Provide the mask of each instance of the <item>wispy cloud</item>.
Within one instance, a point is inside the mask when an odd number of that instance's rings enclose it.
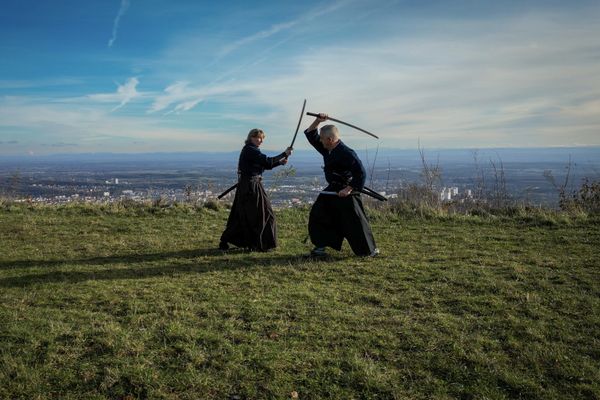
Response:
[[[164,89],[163,93],[157,96],[148,112],[151,113],[163,110],[169,107],[173,103],[187,99],[192,96],[198,96],[197,90],[190,92],[188,87],[189,83],[187,82],[177,82]]]
[[[367,41],[341,45],[315,46],[287,61],[292,68],[284,68],[281,64],[256,70],[255,74],[246,71],[245,78],[223,84],[199,87],[189,83],[171,86],[169,91],[155,100],[154,109],[190,110],[198,99],[222,101],[224,109],[234,109],[242,102],[251,107],[259,107],[277,118],[260,117],[266,129],[294,123],[302,97],[307,97],[310,111],[323,111],[379,133],[384,146],[413,146],[419,137],[426,146],[454,147],[570,144],[563,135],[567,132],[580,142],[598,145],[597,130],[600,126],[599,104],[596,99],[600,97],[600,59],[589,56],[598,52],[597,27],[552,14],[537,13],[522,16],[500,18],[483,26],[477,21],[438,21],[434,30],[415,31],[411,36],[391,35],[375,43]],[[344,133],[353,135],[353,142],[362,143],[364,138],[345,128]],[[231,120],[224,111],[223,118]]]
[[[173,110],[174,113],[184,112],[189,110],[193,108],[203,100],[203,98],[198,98],[183,102],[177,105]]]
[[[120,8],[117,15],[114,20],[112,34],[112,36],[108,42],[108,47],[112,47],[117,38],[117,36],[120,20],[127,10],[129,8],[130,2],[129,0],[121,0],[121,3]]]
[[[125,84],[118,87],[117,92],[118,96],[121,97],[121,103],[111,110],[114,111],[122,107],[134,98],[140,96],[135,87],[139,84],[139,80],[134,77],[128,80]]]
[[[236,137],[228,137],[222,129],[206,129],[196,126],[190,128],[166,126],[161,118],[150,117],[146,115],[136,116],[114,114],[83,104],[74,107],[72,103],[52,103],[40,98],[36,99],[0,99],[0,132],[3,128],[18,127],[21,132],[26,131],[26,135],[19,133],[22,140],[4,140],[4,144],[11,144],[10,148],[23,151],[26,146],[43,153],[50,147],[56,145],[82,152],[103,150],[104,151],[121,151],[132,144],[136,145],[135,151],[155,151],[159,148],[163,151],[170,151],[219,149],[223,146],[236,147],[240,139]]]
[[[223,96],[227,96],[229,101],[234,101],[243,93],[252,93],[257,89],[253,86],[258,82],[246,82],[242,83],[236,82],[228,82],[220,84],[213,84],[201,87],[192,87],[189,82],[181,81],[173,84],[164,89],[163,93],[155,97],[155,99],[147,113],[152,113],[165,110],[174,105],[166,114],[177,113],[188,111],[208,97]]]
[[[514,13],[507,12],[486,14],[483,19],[472,13],[444,13],[427,4],[413,12],[400,1],[384,1],[390,9],[374,11],[369,2],[320,0],[321,6],[294,13],[284,11],[297,8],[282,7],[280,12],[256,10],[255,16],[288,15],[280,19],[257,20],[261,27],[244,34],[235,28],[222,33],[219,22],[202,20],[203,29],[178,31],[163,42],[169,46],[142,58],[109,60],[121,69],[111,70],[105,53],[101,55],[101,75],[85,70],[78,86],[65,82],[64,88],[47,87],[55,77],[22,80],[11,76],[0,81],[0,140],[20,140],[0,149],[24,147],[30,143],[74,143],[86,148],[118,149],[137,141],[141,150],[193,149],[230,150],[239,145],[239,133],[257,125],[269,132],[268,146],[286,146],[289,139],[284,133],[295,128],[302,99],[308,98],[308,111],[328,113],[380,135],[382,147],[414,147],[418,139],[427,147],[468,147],[566,145],[575,143],[600,144],[600,51],[597,12],[570,11],[572,7],[534,7]],[[341,133],[352,147],[373,146],[374,140],[344,127]],[[111,45],[117,37],[119,23],[131,0],[121,2]],[[111,81],[128,65],[133,72],[111,88]],[[82,94],[81,87],[98,87],[93,95]],[[215,66],[210,56],[229,55]],[[309,117],[304,117],[303,128],[309,124]],[[373,18],[365,18],[365,12],[373,12]],[[126,107],[127,112],[110,113]],[[233,32],[239,40],[230,40]]]
[[[222,48],[217,57],[219,59],[234,51],[239,48],[252,43],[256,41],[268,38],[281,32],[289,30],[294,27],[335,11],[352,1],[348,0],[339,0],[326,7],[320,7],[312,10],[296,18],[296,19],[281,23],[275,24],[269,28],[238,40]]]
[[[135,77],[133,77],[128,79],[126,83],[122,85],[118,85],[116,93],[100,94],[92,94],[87,96],[87,98],[93,101],[101,102],[106,103],[110,103],[119,102],[119,104],[110,111],[114,111],[119,109],[128,103],[135,98],[140,97],[141,95],[136,88],[140,81]]]
[[[218,56],[222,57],[247,44],[254,42],[258,40],[267,38],[282,31],[287,30],[295,26],[299,23],[301,19],[296,20],[278,24],[271,26],[269,29],[258,32],[252,35],[242,39],[225,46],[220,52]]]

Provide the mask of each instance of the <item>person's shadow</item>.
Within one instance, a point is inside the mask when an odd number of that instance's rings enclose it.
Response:
[[[58,266],[66,264],[91,265],[99,265],[123,263],[134,263],[158,261],[163,259],[180,258],[189,258],[218,256],[224,253],[216,249],[195,249],[193,250],[186,250],[174,252],[170,252],[143,254],[130,254],[114,255],[102,257],[94,257],[78,259],[33,260],[4,261],[0,261],[0,270],[8,269],[29,268],[44,268]]]
[[[4,278],[0,279],[0,287],[22,287],[50,283],[76,283],[94,280],[141,279],[161,276],[175,276],[183,274],[202,273],[217,271],[275,265],[286,265],[291,266],[300,262],[306,262],[309,258],[302,255],[294,256],[279,254],[254,252],[251,257],[233,257],[237,255],[251,252],[243,249],[236,248],[226,251],[215,249],[201,249],[172,252],[141,254],[118,255],[103,257],[96,257],[81,259],[0,261],[0,269],[39,268],[52,268],[53,271]],[[104,266],[109,265],[114,267],[107,269],[103,268],[66,271],[61,269],[57,270],[52,267],[69,266]]]

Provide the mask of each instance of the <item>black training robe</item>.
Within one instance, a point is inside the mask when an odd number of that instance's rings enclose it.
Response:
[[[371,254],[376,248],[375,241],[359,194],[355,193],[345,197],[341,197],[334,195],[319,194],[311,209],[309,217],[309,235],[313,244],[317,247],[330,247],[337,250],[341,249],[342,243],[345,238],[356,255],[365,256]],[[323,156],[325,177],[328,183],[324,191],[338,191],[349,185],[357,192],[363,188],[366,178],[366,172],[360,160],[354,151],[340,141],[336,147],[330,151],[325,149],[319,139],[318,130],[304,132],[310,144]]]
[[[234,199],[225,230],[221,237],[221,243],[230,243],[238,247],[246,248],[259,251],[265,251],[277,247],[277,231],[275,217],[267,194],[262,184],[262,174],[264,170],[269,170],[282,164],[279,162],[285,158],[285,152],[275,157],[268,157],[261,152],[258,147],[250,143],[245,145],[240,154],[238,165],[239,180]]]

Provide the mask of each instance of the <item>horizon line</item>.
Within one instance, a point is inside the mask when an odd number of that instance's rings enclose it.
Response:
[[[411,151],[418,151],[421,149],[431,151],[455,151],[468,150],[472,151],[481,150],[524,150],[529,149],[533,150],[550,149],[592,149],[596,148],[600,149],[600,144],[595,145],[564,145],[542,146],[519,146],[509,147],[505,146],[491,147],[423,147],[381,147],[377,148],[377,146],[365,148],[368,150],[372,150]],[[221,151],[171,151],[119,152],[83,152],[61,153],[23,154],[0,154],[0,159],[6,157],[16,158],[17,157],[24,158],[51,157],[61,156],[96,155],[152,155],[156,154],[160,155],[179,154],[227,154],[240,152],[238,150],[225,150]],[[308,148],[309,149],[303,149],[293,150],[296,152],[312,152],[316,150]],[[270,152],[278,149],[265,148],[261,150]],[[366,149],[359,149],[355,148],[354,151],[363,151]]]

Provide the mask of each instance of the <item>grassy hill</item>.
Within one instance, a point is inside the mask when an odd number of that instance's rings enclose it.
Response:
[[[5,204],[0,206],[0,398],[70,398],[255,399],[269,398],[488,399],[594,399],[600,397],[600,220],[582,216],[536,213],[509,216],[423,216],[372,210],[370,214],[381,257],[374,259],[355,258],[347,247],[322,262],[305,258],[311,246],[304,242],[308,210],[284,210],[277,212],[281,246],[272,253],[225,252],[215,251],[228,211],[189,207],[105,206],[33,207]]]

